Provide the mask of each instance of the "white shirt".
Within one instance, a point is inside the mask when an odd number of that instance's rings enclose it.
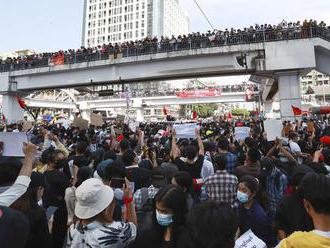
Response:
[[[209,161],[205,159],[204,160],[201,172],[201,176],[204,180],[205,179],[214,174],[214,168],[212,162]]]
[[[30,177],[26,176],[18,176],[14,184],[5,191],[4,192],[0,194],[0,206],[4,206],[8,207],[11,205],[18,199],[26,192],[31,181]]]
[[[73,222],[74,213],[76,201],[75,193],[76,191],[76,187],[73,186],[68,188],[65,191],[65,200],[67,208],[68,214],[68,224]]]
[[[74,248],[85,248],[89,247],[98,248],[119,248],[128,247],[130,242],[134,240],[137,234],[137,230],[136,226],[132,223],[127,223],[114,221],[109,224],[102,224],[96,221],[94,221],[83,228],[79,228],[77,224],[77,226],[72,225],[70,228],[67,243],[67,247]]]
[[[297,143],[292,141],[289,141],[289,145],[291,150],[293,153],[297,153],[301,152],[301,149]]]

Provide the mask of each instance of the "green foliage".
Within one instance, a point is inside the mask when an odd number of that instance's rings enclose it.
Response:
[[[241,116],[249,116],[250,112],[248,110],[241,108],[235,108],[237,109],[232,109],[231,112],[232,115]]]
[[[199,118],[206,118],[210,117],[214,115],[214,111],[218,109],[217,104],[213,103],[209,103],[211,104],[201,104],[193,105],[192,107],[192,111],[196,111]]]

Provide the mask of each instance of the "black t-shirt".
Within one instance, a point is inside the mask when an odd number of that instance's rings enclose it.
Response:
[[[174,161],[180,171],[184,171],[189,172],[193,179],[194,178],[200,178],[201,176],[201,171],[203,164],[204,160],[204,156],[203,155],[199,155],[197,159],[193,164],[189,164],[186,162],[182,161],[179,157],[174,160],[176,161]]]
[[[293,193],[295,194],[286,197],[282,200],[277,209],[277,212],[275,218],[275,222],[277,230],[284,230],[287,236],[291,234],[296,231],[310,231],[314,229],[313,224],[311,219],[308,215],[304,207],[303,202],[301,198],[297,193]]]
[[[64,173],[58,170],[55,170],[51,171],[47,171],[44,173],[46,181],[46,185],[45,190],[43,197],[43,202],[46,208],[50,206],[61,207],[65,206],[64,195],[65,197],[65,190],[70,184],[69,180],[65,175]]]
[[[73,160],[73,164],[79,168],[86,166],[88,166],[90,162],[88,158],[86,156],[82,155],[80,156],[75,156],[70,159],[71,160]]]
[[[27,215],[29,219],[30,223],[30,230],[29,237],[27,243],[25,247],[43,248],[48,246],[50,241],[49,242],[50,235],[49,237],[48,223],[45,211],[41,207],[36,204],[34,204],[34,205]]]

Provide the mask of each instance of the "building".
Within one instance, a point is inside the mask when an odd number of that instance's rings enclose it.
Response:
[[[35,52],[31,50],[27,49],[25,50],[19,50],[11,52],[0,53],[0,59],[5,59],[9,57],[13,57],[12,58],[16,57],[32,55],[36,53],[37,52]]]
[[[181,8],[179,4],[179,0],[85,0],[84,7],[83,23],[82,42],[83,46],[96,46],[108,43],[121,43],[127,41],[141,40],[147,37],[162,36],[162,35],[170,37],[171,35],[188,34],[189,22],[187,15]]]
[[[312,71],[304,76],[301,77],[301,90],[303,102],[304,105],[316,106],[323,105],[328,105],[330,101],[330,77],[315,70],[312,70]]]

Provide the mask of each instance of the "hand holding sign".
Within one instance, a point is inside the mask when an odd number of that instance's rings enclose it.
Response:
[[[173,127],[173,128],[175,131],[177,138],[183,138],[188,139],[197,137],[196,136],[196,130],[194,129],[198,128],[197,124],[195,123],[186,123],[184,124],[175,124]]]
[[[27,157],[32,157],[32,159],[35,155],[38,148],[37,146],[31,143],[23,143],[23,152],[26,158]]]

